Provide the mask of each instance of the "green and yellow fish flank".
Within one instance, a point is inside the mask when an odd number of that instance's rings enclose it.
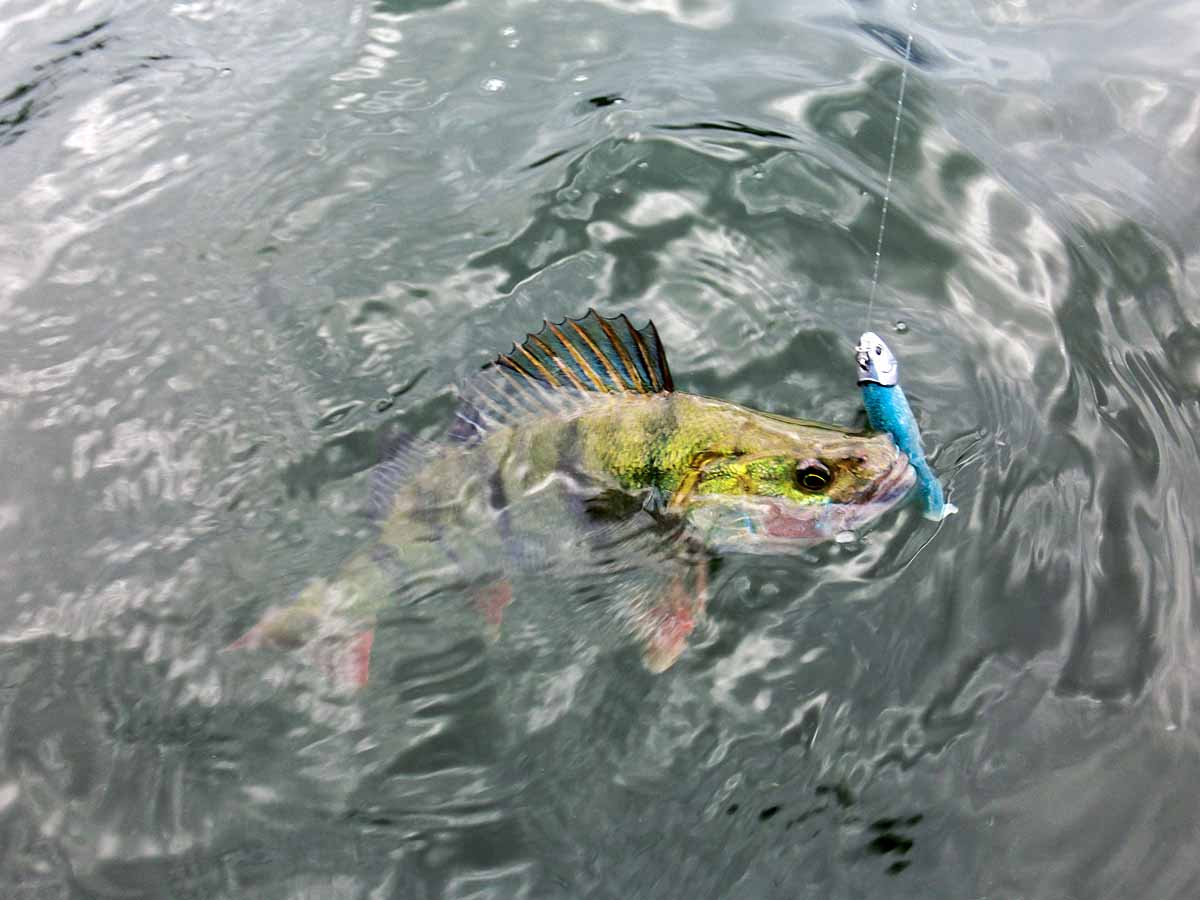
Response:
[[[315,656],[341,681],[358,686],[366,681],[375,615],[427,579],[449,578],[472,592],[490,629],[498,632],[516,577],[567,572],[573,577],[600,576],[618,566],[641,570],[634,597],[618,598],[629,633],[641,644],[646,667],[659,672],[676,662],[705,607],[707,561],[713,554],[735,552],[778,553],[795,550],[867,524],[895,505],[915,482],[908,460],[887,435],[848,432],[837,427],[760,412],[720,400],[676,391],[659,336],[652,322],[637,330],[623,314],[609,319],[590,310],[582,319],[550,323],[498,358],[465,387],[457,419],[441,442],[411,442],[379,466],[376,476],[377,540],[346,563],[335,579],[313,581],[288,608],[271,610],[236,646],[281,645],[325,648]]]

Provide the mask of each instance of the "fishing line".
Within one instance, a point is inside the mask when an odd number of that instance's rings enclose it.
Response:
[[[940,522],[958,509],[946,501],[944,489],[925,457],[918,424],[900,383],[898,362],[884,341],[870,329],[862,334],[855,348],[856,374],[871,430],[889,434],[913,471],[925,518]],[[900,128],[914,34],[909,30],[906,41],[876,247],[866,324],[870,328],[876,294]],[[916,16],[917,0],[912,0],[910,21]]]
[[[867,319],[867,328],[871,327],[873,307],[877,288],[881,257],[893,178],[895,160],[902,117],[904,99],[913,39],[913,33],[908,31],[901,73],[901,77],[887,172],[877,240],[874,257],[872,280],[870,289]],[[910,8],[911,17],[915,17],[919,0],[914,0]]]

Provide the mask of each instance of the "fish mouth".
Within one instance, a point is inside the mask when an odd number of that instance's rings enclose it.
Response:
[[[906,454],[899,451],[897,457],[887,472],[876,483],[873,489],[865,499],[869,503],[890,505],[903,497],[914,486],[916,479],[916,474]]]

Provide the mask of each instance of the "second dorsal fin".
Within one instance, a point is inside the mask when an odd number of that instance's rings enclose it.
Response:
[[[591,309],[580,319],[567,318],[558,324],[545,321],[541,331],[527,336],[524,342],[498,357],[494,364],[521,378],[538,382],[540,387],[590,392],[651,394],[672,391],[674,387],[664,349],[653,322],[649,322],[641,329],[636,329],[624,314],[606,319]]]

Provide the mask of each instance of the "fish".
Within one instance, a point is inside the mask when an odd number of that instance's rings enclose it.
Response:
[[[353,690],[367,683],[376,621],[382,611],[438,582],[458,584],[473,598],[489,635],[496,636],[514,599],[513,578],[567,577],[602,584],[649,671],[664,672],[681,656],[691,633],[706,614],[708,564],[719,555],[733,553],[789,553],[864,527],[896,505],[916,483],[910,460],[887,433],[875,434],[770,413],[677,389],[654,322],[637,329],[625,314],[605,318],[590,308],[584,317],[547,322],[464,383],[453,421],[439,440],[408,439],[375,468],[371,494],[377,532],[331,579],[315,578],[286,607],[270,609],[231,649],[272,646],[302,649],[338,682]]]
[[[898,447],[906,454],[917,479],[917,495],[925,518],[938,522],[958,511],[955,505],[946,501],[943,486],[926,458],[918,424],[899,381],[899,363],[887,344],[874,332],[864,332],[855,349],[857,379],[870,427],[878,432],[890,434]]]

